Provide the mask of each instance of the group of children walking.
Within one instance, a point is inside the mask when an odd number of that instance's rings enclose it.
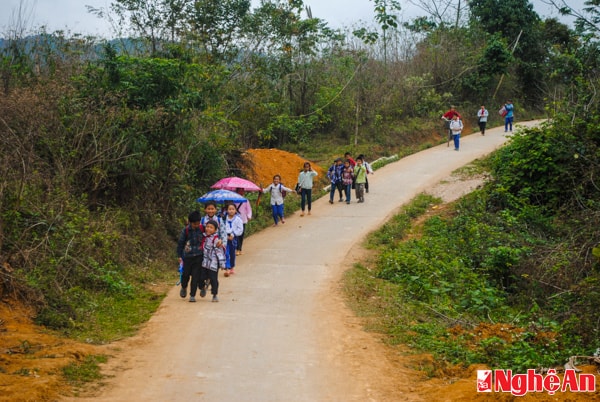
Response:
[[[218,214],[217,203],[210,201],[205,204],[205,215],[201,217],[200,211],[194,211],[188,215],[188,223],[181,232],[177,245],[177,254],[180,262],[183,266],[180,295],[183,299],[187,297],[189,287],[190,302],[195,302],[196,291],[200,289],[200,296],[205,298],[209,284],[213,302],[218,302],[218,291],[219,287],[218,274],[219,269],[223,269],[225,278],[235,274],[236,256],[241,254],[241,241],[243,240],[244,226],[242,215],[233,203],[226,204],[223,210],[224,214]]]
[[[219,287],[218,274],[219,269],[223,269],[225,278],[235,274],[236,256],[241,254],[245,225],[251,217],[251,209],[243,203],[238,207],[232,203],[226,204],[221,214],[218,213],[217,202],[210,201],[205,204],[203,217],[198,210],[188,215],[188,224],[182,229],[177,245],[177,253],[182,270],[180,296],[186,298],[189,290],[189,301],[194,303],[198,289],[201,297],[205,297],[210,286],[213,302],[218,302],[218,291]],[[339,193],[339,202],[345,201],[342,192],[344,192],[347,205],[351,203],[351,189],[355,189],[357,202],[364,203],[364,194],[369,191],[367,175],[374,173],[370,165],[364,160],[364,155],[359,155],[355,160],[346,152],[344,160],[337,158],[326,174],[331,182],[330,201],[332,205],[336,189]],[[317,172],[313,170],[309,162],[304,162],[295,190],[282,185],[280,175],[275,175],[271,184],[261,191],[270,194],[274,227],[285,223],[284,214],[284,199],[286,195],[295,193],[301,196],[301,216],[305,216],[305,210],[311,216],[313,179],[317,176]]]
[[[355,195],[358,203],[364,203],[364,192],[368,193],[368,179],[367,175],[374,173],[369,163],[364,160],[364,156],[361,154],[355,160],[351,157],[350,153],[346,153],[344,157],[346,159],[337,158],[328,170],[327,175],[331,183],[329,204],[333,204],[336,190],[339,192],[339,202],[343,202],[345,198],[346,205],[351,203],[351,190],[355,188]]]

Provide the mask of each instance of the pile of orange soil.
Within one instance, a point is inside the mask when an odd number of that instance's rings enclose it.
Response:
[[[298,176],[305,162],[310,162],[313,170],[317,172],[319,177],[322,179],[326,173],[321,167],[310,161],[296,154],[276,149],[248,149],[243,155],[246,163],[243,169],[248,179],[259,185],[263,188],[267,187],[273,180],[273,176],[277,174],[281,175],[281,180],[282,184],[293,189],[298,180]]]
[[[22,401],[39,401],[56,400],[59,395],[70,392],[70,386],[64,382],[62,369],[71,364],[79,364],[84,360],[86,355],[100,354],[98,347],[80,343],[52,335],[42,327],[36,326],[32,323],[32,310],[4,298],[0,304],[0,400],[13,402]]]

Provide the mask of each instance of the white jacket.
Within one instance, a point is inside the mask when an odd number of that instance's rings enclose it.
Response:
[[[263,189],[263,193],[271,192],[271,205],[280,205],[284,202],[282,194],[282,190],[291,193],[295,191],[281,184],[275,185],[272,182],[267,188]]]
[[[452,120],[450,123],[450,127],[449,127],[452,132],[453,136],[454,135],[460,134],[463,128],[463,124],[461,120]]]

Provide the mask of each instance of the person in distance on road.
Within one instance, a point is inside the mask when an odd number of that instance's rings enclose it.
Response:
[[[369,191],[369,185],[368,178],[368,174],[374,174],[374,171],[371,166],[365,159],[364,154],[360,154],[357,158],[357,159],[360,158],[363,162],[363,166],[366,168],[367,172],[366,180],[365,185],[365,192],[368,193]]]
[[[327,175],[331,183],[330,192],[330,198],[329,203],[333,205],[336,188],[339,194],[339,202],[343,202],[343,187],[342,172],[344,168],[343,162],[341,158],[337,158],[332,165],[328,170]]]
[[[364,203],[364,198],[365,186],[367,174],[367,169],[363,165],[363,160],[359,156],[356,160],[356,167],[354,168],[355,186],[356,197],[358,203]]]
[[[460,135],[463,128],[463,124],[458,115],[455,115],[451,122],[450,123],[450,127],[449,127],[453,137],[455,149],[455,151],[458,151],[459,149]]]
[[[345,193],[346,197],[346,203],[350,205],[351,199],[351,193],[354,175],[352,166],[347,159],[344,163],[344,167],[342,171],[342,179]]]
[[[356,162],[352,157],[350,153],[351,152],[346,152],[344,156],[344,158],[348,161],[349,161],[351,167],[354,168],[356,164]]]
[[[485,135],[485,131],[487,122],[487,119],[489,114],[488,110],[486,110],[484,105],[482,105],[480,109],[479,109],[477,113],[479,129],[480,128],[481,135]]]

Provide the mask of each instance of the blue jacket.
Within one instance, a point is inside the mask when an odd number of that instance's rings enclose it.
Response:
[[[507,112],[505,118],[509,118],[513,117],[513,113],[514,107],[512,103],[508,103],[504,105],[504,106]]]
[[[330,180],[332,184],[342,183],[342,174],[344,166],[343,164],[337,165],[339,164],[335,163],[328,169],[327,176]]]

